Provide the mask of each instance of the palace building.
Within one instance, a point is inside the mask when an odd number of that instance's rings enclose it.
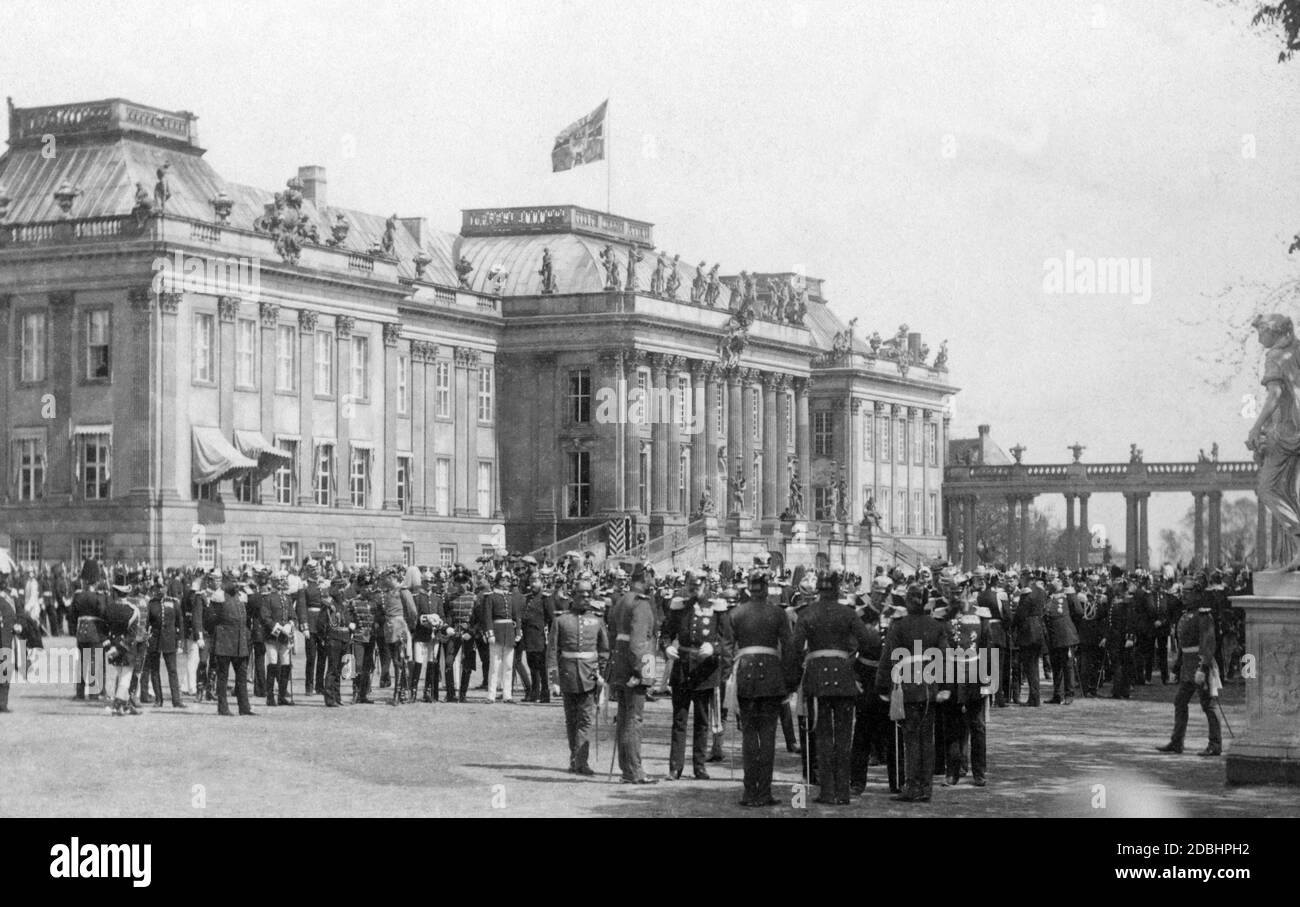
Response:
[[[913,330],[861,338],[831,311],[820,279],[790,273],[728,272],[691,256],[656,250],[650,223],[570,205],[466,210],[459,235],[432,229],[423,217],[387,217],[330,204],[324,168],[304,165],[277,190],[230,183],[205,162],[194,115],[112,100],[9,110],[9,149],[0,160],[0,468],[0,540],[20,563],[73,562],[91,556],[169,564],[275,562],[325,550],[346,563],[451,564],[504,548],[548,554],[597,545],[670,565],[745,558],[764,551],[800,564],[819,556],[864,571],[875,559],[916,561],[945,551],[941,491],[951,394],[946,345],[933,354]]]

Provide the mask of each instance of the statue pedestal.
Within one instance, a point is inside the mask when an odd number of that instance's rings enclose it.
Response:
[[[1254,596],[1233,596],[1232,605],[1243,609],[1246,615],[1245,636],[1248,657],[1253,659],[1254,676],[1246,679],[1248,726],[1231,742],[1226,759],[1226,779],[1229,784],[1254,784],[1277,783],[1300,785],[1300,572],[1261,571],[1254,576]]]
[[[735,537],[749,536],[753,533],[754,527],[753,521],[750,517],[734,513],[728,516],[726,525],[728,535]]]

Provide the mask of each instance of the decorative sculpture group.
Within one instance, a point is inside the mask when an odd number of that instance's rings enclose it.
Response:
[[[265,205],[263,214],[253,222],[255,232],[268,233],[277,252],[288,264],[297,264],[303,247],[306,243],[321,244],[316,226],[309,222],[302,210],[302,182],[295,177],[287,181],[287,191],[276,193],[272,202]]]
[[[1266,389],[1266,397],[1246,438],[1246,447],[1253,452],[1258,468],[1257,498],[1278,524],[1278,546],[1283,571],[1300,570],[1300,498],[1295,477],[1300,466],[1300,347],[1297,343],[1291,318],[1282,314],[1259,315],[1253,322],[1260,343],[1265,349],[1262,383]]]

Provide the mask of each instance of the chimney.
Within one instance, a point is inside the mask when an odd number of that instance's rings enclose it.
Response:
[[[405,217],[398,220],[414,239],[418,247],[423,249],[427,232],[427,219],[423,217]]]
[[[323,208],[327,205],[326,192],[326,175],[324,167],[316,165],[299,166],[298,177],[303,183],[303,198],[312,201],[317,208]]]
[[[982,424],[978,426],[978,430],[979,436],[983,439],[987,438],[990,433],[990,425],[986,424]]]
[[[921,340],[921,334],[918,332],[911,332],[907,334],[908,347],[908,351],[914,358],[919,358],[920,354]]]

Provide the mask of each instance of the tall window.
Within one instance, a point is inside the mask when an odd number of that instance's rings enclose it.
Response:
[[[240,540],[240,565],[259,563],[260,559],[260,542],[256,540]]]
[[[832,489],[828,486],[815,486],[813,490],[814,494],[814,518],[818,521],[829,521],[835,518],[832,503]]]
[[[13,558],[25,569],[36,571],[41,568],[41,544],[39,539],[13,539]]]
[[[317,547],[323,556],[327,557],[332,560],[337,560],[337,543],[333,541],[321,541]]]
[[[590,453],[586,451],[569,452],[569,474],[566,492],[567,505],[566,511],[569,518],[590,516]]]
[[[638,476],[640,513],[648,515],[650,511],[651,467],[651,453],[649,445],[642,445],[640,450]]]
[[[291,324],[277,326],[276,343],[276,391],[293,392],[297,387],[297,352],[298,334],[296,326]]]
[[[280,560],[282,564],[286,563],[291,565],[299,563],[299,544],[295,541],[281,541],[280,546]]]
[[[216,566],[217,556],[217,540],[212,538],[199,538],[196,543],[198,550],[197,558],[200,567],[211,568]]]
[[[397,369],[397,411],[399,415],[407,415],[409,411],[409,384],[410,372],[409,357],[405,355],[399,355]]]
[[[570,418],[575,423],[583,424],[591,422],[591,378],[589,369],[579,369],[569,372],[569,404]]]
[[[438,361],[435,365],[435,415],[439,418],[451,418],[451,371],[450,364],[446,361]]]
[[[893,518],[892,507],[892,492],[890,486],[882,485],[876,498],[876,505],[877,511],[880,515],[883,529],[890,532],[895,531],[896,525]]]
[[[410,567],[415,564],[415,555],[414,544],[409,542],[402,545],[403,557],[403,566]]]
[[[912,491],[912,508],[910,530],[913,534],[919,535],[924,533],[922,502],[923,498],[921,491]]]
[[[235,478],[232,483],[236,501],[243,503],[256,503],[258,487],[250,472],[244,472]]]
[[[85,374],[88,380],[106,380],[110,378],[110,339],[111,311],[107,309],[96,309],[85,312],[86,370]]]
[[[795,443],[795,429],[796,423],[795,396],[793,391],[786,391],[786,444],[787,448],[793,448]]]
[[[874,417],[869,412],[863,420],[863,448],[862,455],[865,460],[871,460],[874,455],[874,434],[873,430],[874,422]]]
[[[683,446],[679,452],[678,478],[679,512],[684,515],[691,513],[692,505],[690,498],[691,452],[689,447]]]
[[[724,402],[725,394],[720,392],[716,394],[715,431],[718,437],[722,437],[725,433],[725,406]]]
[[[87,560],[103,560],[105,547],[103,538],[80,538],[77,542],[78,561],[83,563]]]
[[[896,463],[903,464],[907,463],[906,453],[907,437],[906,424],[905,420],[897,419],[894,425],[894,436],[896,459]]]
[[[752,511],[755,516],[761,515],[763,503],[761,495],[762,487],[762,463],[761,454],[756,453],[753,460],[749,485],[751,492],[751,503]]]
[[[331,502],[331,493],[333,481],[334,444],[319,444],[316,449],[316,460],[314,473],[315,485],[314,492],[315,504],[323,506],[329,506]]]
[[[44,381],[46,373],[46,313],[41,311],[23,313],[21,320],[20,381],[27,383]]]
[[[477,468],[477,511],[479,516],[488,517],[492,516],[493,486],[493,478],[492,463],[480,461]]]
[[[369,400],[369,338],[364,336],[353,336],[351,340],[352,346],[351,377],[350,392],[355,400]]]
[[[762,428],[761,421],[761,414],[760,395],[756,389],[750,392],[751,406],[751,424],[752,440],[756,441],[760,441]]]
[[[106,434],[88,434],[80,436],[79,455],[83,495],[86,500],[107,499],[110,494],[110,462],[111,452],[110,437]]]
[[[413,499],[411,482],[412,476],[411,457],[399,456],[397,460],[396,488],[399,511],[405,513],[410,511]]]
[[[895,497],[893,522],[896,527],[896,531],[901,533],[907,531],[906,521],[907,515],[907,493],[905,489],[898,489]]]
[[[877,459],[881,462],[888,462],[890,450],[889,431],[889,418],[883,415],[876,418],[877,451]],[[888,509],[887,500],[882,506],[882,512]]]
[[[316,395],[329,396],[333,393],[334,335],[326,332],[317,332],[315,336],[315,367],[314,378],[315,384],[314,391]]]
[[[256,383],[257,335],[258,331],[257,322],[250,319],[239,319],[236,323],[236,387],[254,388]]]
[[[354,563],[356,566],[367,567],[371,566],[373,557],[373,544],[369,542],[356,542],[354,546]]]
[[[938,533],[938,495],[932,492],[929,496],[928,518],[926,530],[928,534],[934,535]]]
[[[926,462],[932,466],[938,464],[937,451],[937,424],[930,423],[925,426],[926,444]]]
[[[28,437],[14,440],[11,445],[17,483],[16,494],[19,501],[32,501],[44,497],[46,466],[46,443],[43,437]]]
[[[349,475],[349,484],[351,503],[355,508],[363,508],[367,507],[369,483],[371,451],[357,446],[352,446],[351,451]]]
[[[818,411],[813,414],[813,426],[814,456],[832,456],[833,442],[833,424],[832,413],[828,411]]]
[[[439,547],[439,565],[445,568],[449,568],[455,565],[457,549],[454,544],[441,544]]]
[[[290,505],[295,503],[299,445],[298,440],[288,440],[281,438],[276,441],[278,448],[286,451],[291,455],[288,462],[282,462],[274,474],[274,485],[277,504]]]
[[[494,398],[494,371],[492,366],[483,366],[479,370],[478,409],[478,421],[489,423],[493,421]]]
[[[689,428],[693,422],[694,416],[694,403],[691,391],[690,378],[685,375],[678,375],[677,382],[676,421],[680,429],[685,430]]]
[[[924,446],[922,440],[922,421],[918,418],[911,419],[912,433],[912,455],[914,465],[923,465]]]
[[[195,312],[193,320],[192,357],[193,365],[193,381],[201,383],[215,383],[215,352],[214,315]]]
[[[435,464],[435,509],[437,514],[443,516],[450,516],[450,485],[451,463],[450,459],[444,458],[438,458]]]

